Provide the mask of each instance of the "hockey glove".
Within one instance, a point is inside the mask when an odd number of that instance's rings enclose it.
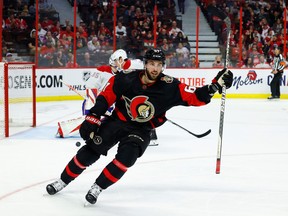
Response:
[[[217,75],[212,81],[211,85],[209,87],[209,92],[210,94],[214,94],[217,90],[221,95],[222,91],[222,88],[224,84],[228,90],[232,85],[233,79],[233,73],[229,70],[226,68],[225,68],[220,71],[219,71]]]
[[[80,134],[80,135],[83,139],[87,141],[87,140],[95,138],[94,137],[94,135],[97,131],[101,124],[101,122],[99,118],[97,116],[93,115],[90,114],[85,117],[85,119],[82,123],[79,130]]]

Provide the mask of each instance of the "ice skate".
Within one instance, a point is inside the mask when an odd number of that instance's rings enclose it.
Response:
[[[150,140],[149,146],[158,146],[159,144],[157,139],[152,139],[154,140]]]
[[[152,129],[150,135],[150,141],[149,146],[158,146],[159,145],[157,137],[156,130],[154,129]]]
[[[269,96],[267,99],[269,100],[278,99],[281,97],[277,96]]]
[[[87,193],[85,197],[86,201],[91,204],[95,204],[97,201],[97,199],[100,193],[102,192],[102,188],[100,188],[95,182],[91,187],[91,188]]]
[[[49,195],[53,195],[60,191],[68,185],[66,184],[60,179],[56,180],[56,181],[52,183],[47,185],[46,188],[46,190]]]

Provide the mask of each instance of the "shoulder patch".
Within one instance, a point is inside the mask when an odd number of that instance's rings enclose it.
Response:
[[[166,76],[161,77],[161,81],[163,81],[167,83],[172,83],[174,78],[170,76],[164,75]]]

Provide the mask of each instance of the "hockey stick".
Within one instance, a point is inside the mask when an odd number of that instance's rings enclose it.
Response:
[[[220,174],[221,157],[222,151],[222,143],[223,135],[224,117],[225,110],[226,94],[226,87],[227,86],[223,85],[222,90],[221,103],[220,108],[220,112],[219,131],[218,144],[217,151],[216,170],[216,174]],[[227,39],[225,63],[224,67],[228,69],[229,50],[230,46],[230,29],[227,29],[228,32]]]
[[[193,133],[180,125],[173,121],[169,119],[167,119],[167,121],[175,125],[184,130],[190,134],[198,138],[201,138],[206,136],[211,133],[211,129],[210,129],[204,133],[202,134],[197,134]]]
[[[85,99],[85,96],[78,92],[73,86],[66,83],[61,79],[60,78],[60,82],[61,82],[70,89],[80,96]]]

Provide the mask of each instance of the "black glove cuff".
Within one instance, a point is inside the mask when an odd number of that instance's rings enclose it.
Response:
[[[213,83],[208,86],[208,91],[211,96],[212,96],[219,90],[219,86],[215,83]]]

